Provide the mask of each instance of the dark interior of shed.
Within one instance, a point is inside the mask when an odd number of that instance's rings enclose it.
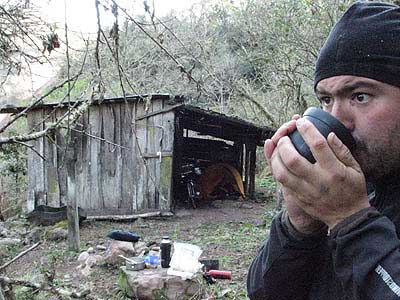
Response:
[[[262,132],[255,126],[243,121],[212,112],[206,112],[190,106],[178,111],[175,122],[174,169],[174,185],[173,189],[175,205],[180,206],[198,207],[206,204],[213,200],[234,199],[243,199],[247,196],[254,186],[255,158],[255,149]]]
[[[183,138],[181,153],[181,170],[177,190],[177,194],[180,204],[187,205],[195,208],[210,201],[218,199],[236,199],[244,197],[244,193],[241,172],[241,152],[237,145],[228,141],[209,139],[206,137],[192,137],[188,136],[189,130],[185,130],[186,134]]]

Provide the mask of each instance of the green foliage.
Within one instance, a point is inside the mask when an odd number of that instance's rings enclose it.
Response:
[[[21,250],[22,252],[22,246],[18,245],[4,245],[0,247],[0,254],[1,252],[0,259],[0,266],[2,263],[2,258],[4,257],[5,261],[6,259],[10,259],[16,256]]]
[[[26,175],[27,170],[26,161],[26,149],[23,145],[17,144],[5,144],[0,147],[0,176],[9,176],[18,177]],[[16,130],[10,130],[9,133],[11,135],[17,135],[19,132]]]
[[[270,175],[271,176],[263,177],[258,179],[258,185],[263,188],[266,188],[270,190],[275,190],[277,186],[277,184],[274,178]]]
[[[154,23],[151,20],[149,15],[135,17],[145,31],[155,39],[166,51],[157,46],[138,26],[128,21],[120,26],[118,45],[118,63],[113,55],[116,51],[114,41],[100,43],[100,59],[104,84],[107,96],[122,96],[122,85],[127,94],[165,93],[180,94],[192,97],[192,102],[197,105],[244,118],[265,125],[276,127],[295,113],[302,113],[308,105],[317,105],[313,92],[313,69],[320,48],[333,25],[353,0],[330,1],[290,0],[247,0],[235,5],[228,1],[218,1],[207,0],[197,4],[193,10],[183,15],[169,15]],[[97,59],[92,54],[85,69],[88,74],[96,72]],[[123,75],[119,74],[118,64],[120,64]],[[79,59],[72,64],[77,68]],[[176,62],[180,64],[186,72],[183,72]]]
[[[25,287],[16,287],[14,293],[15,291],[15,299],[18,300],[30,300],[35,299],[34,296],[33,291],[35,291],[31,288]]]
[[[201,246],[205,245],[225,248],[228,251],[226,256],[217,257],[220,261],[220,267],[230,269],[234,267],[233,264],[238,264],[244,267],[249,265],[251,257],[244,257],[239,263],[228,253],[239,253],[248,251],[251,249],[257,248],[261,241],[265,239],[265,228],[250,224],[234,222],[226,222],[222,223],[202,224],[199,228],[197,237],[192,241],[193,243]]]
[[[85,78],[81,78],[72,83],[71,81],[70,88],[70,96],[73,101],[76,99],[80,98],[81,95],[84,95],[89,84],[89,80]],[[45,102],[50,103],[56,103],[63,100],[66,102],[69,87],[67,83],[64,86],[60,88],[53,91],[49,96],[45,98]],[[52,89],[50,88],[45,92],[48,92]]]
[[[0,193],[2,196],[4,202],[0,204],[0,210],[8,208],[8,215],[18,214],[21,210],[21,202],[25,199],[24,192],[26,185],[27,164],[26,161],[26,147],[19,144],[5,144],[0,146]],[[17,135],[21,133],[26,125],[26,120],[20,118],[7,132],[8,135]]]
[[[228,288],[223,286],[217,285],[213,285],[209,287],[207,291],[209,295],[213,298],[210,299],[221,300],[243,300],[248,299],[247,297],[247,293],[246,289],[242,288],[242,289],[238,288],[236,285],[229,287]]]

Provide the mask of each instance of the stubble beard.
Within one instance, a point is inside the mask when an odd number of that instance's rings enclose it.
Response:
[[[356,148],[353,152],[353,155],[359,164],[367,180],[373,182],[384,178],[385,176],[397,174],[397,176],[400,176],[400,134],[396,133],[388,139],[388,142],[376,141],[371,141],[367,144],[366,142],[355,137],[356,143]]]

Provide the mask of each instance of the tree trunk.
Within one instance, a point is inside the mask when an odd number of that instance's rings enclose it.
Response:
[[[75,168],[77,157],[76,141],[76,137],[72,134],[70,138],[70,141],[67,146],[66,156],[67,176],[67,207],[68,229],[68,241],[69,249],[73,251],[79,251],[80,247],[79,219],[78,212],[78,205],[76,197],[76,187]]]

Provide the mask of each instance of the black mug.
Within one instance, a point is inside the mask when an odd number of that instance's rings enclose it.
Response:
[[[334,132],[339,139],[348,147],[350,151],[354,150],[356,146],[356,142],[348,129],[338,120],[330,114],[317,107],[310,107],[304,112],[303,117],[310,121],[319,131],[326,139],[330,132]],[[314,158],[308,145],[307,145],[297,129],[288,135],[289,136],[294,146],[299,153],[309,161],[312,163],[315,163],[315,158]]]

